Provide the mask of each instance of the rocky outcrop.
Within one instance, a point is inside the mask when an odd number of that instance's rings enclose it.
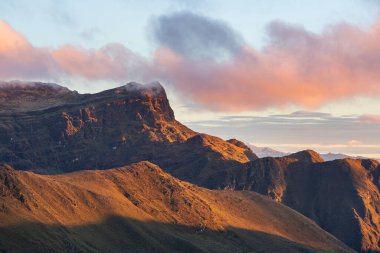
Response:
[[[36,83],[30,84],[11,84],[0,86],[0,91],[9,100],[18,102],[10,103],[6,110],[0,110],[0,162],[11,164],[16,169],[37,171],[41,173],[53,173],[86,169],[106,169],[144,160],[148,160],[160,165],[177,177],[192,182],[217,187],[210,178],[215,171],[226,170],[231,166],[250,161],[256,157],[249,148],[235,145],[216,137],[197,133],[176,121],[164,89],[158,82],[145,85],[130,83],[124,86],[94,94],[77,94],[57,85]],[[28,94],[28,96],[19,96],[15,94]],[[33,101],[33,106],[29,107],[29,101]]]

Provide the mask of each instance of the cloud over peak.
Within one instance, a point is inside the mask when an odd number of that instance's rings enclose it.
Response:
[[[188,12],[179,12],[169,15],[164,15],[152,19],[152,34],[158,45],[152,57],[146,58],[134,53],[122,44],[110,43],[98,49],[86,49],[71,45],[64,45],[58,48],[41,48],[33,46],[24,36],[13,30],[6,22],[0,22],[0,30],[2,37],[0,44],[0,79],[58,79],[62,77],[80,77],[92,80],[108,80],[123,81],[135,79],[142,81],[159,79],[173,86],[174,90],[185,99],[190,100],[205,108],[223,111],[245,111],[294,105],[312,109],[336,100],[353,98],[357,96],[380,97],[380,83],[379,79],[380,67],[380,20],[368,29],[364,30],[352,25],[342,23],[329,26],[320,34],[309,32],[301,26],[296,26],[280,22],[272,22],[268,27],[268,43],[262,50],[258,50],[247,44],[239,34],[224,22]]]
[[[357,96],[380,96],[380,83],[377,76],[380,71],[380,28],[380,23],[376,23],[369,30],[363,30],[355,26],[342,23],[329,26],[320,35],[307,31],[301,26],[296,26],[280,22],[273,22],[268,27],[269,42],[261,51],[246,45],[242,44],[240,50],[236,50],[228,62],[209,61],[204,64],[195,61],[185,55],[178,53],[176,49],[169,48],[166,52],[158,55],[159,64],[164,70],[163,77],[171,81],[178,87],[178,91],[182,92],[204,106],[215,110],[232,111],[240,111],[260,109],[271,107],[281,107],[289,105],[298,105],[307,108],[315,108],[333,101],[350,98]],[[170,54],[170,61],[163,60]]]

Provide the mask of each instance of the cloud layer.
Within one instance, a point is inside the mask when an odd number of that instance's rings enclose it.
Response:
[[[288,114],[276,114],[261,116],[225,116],[209,120],[203,120],[186,122],[189,127],[199,132],[206,132],[226,139],[235,138],[246,141],[258,146],[269,147],[288,152],[294,152],[304,149],[314,149],[323,153],[327,152],[355,154],[359,154],[370,157],[379,157],[380,153],[380,124],[373,124],[372,122],[364,121],[366,115],[335,116],[328,113],[301,111]]]
[[[361,117],[359,118],[361,122],[373,124],[380,124],[380,115],[361,115],[363,116],[359,116]]]
[[[120,80],[132,78],[147,65],[144,59],[133,53],[124,46],[120,44],[112,43],[108,44],[101,48],[96,50],[90,49],[85,49],[71,45],[67,45],[55,49],[35,47],[29,43],[27,39],[19,33],[14,30],[6,23],[0,20],[0,33],[2,37],[0,41],[0,79],[9,79],[13,78],[28,79],[38,78],[45,79],[57,79],[62,76],[66,76],[81,77],[89,79]]]
[[[265,48],[259,51],[245,44],[237,50],[229,62],[208,61],[203,63],[195,61],[180,52],[171,48],[160,49],[156,55],[156,65],[161,67],[162,78],[166,78],[175,84],[177,88],[195,101],[208,107],[218,110],[225,110],[240,111],[270,107],[279,107],[291,104],[299,105],[310,108],[314,108],[329,102],[361,95],[368,96],[380,96],[380,84],[378,76],[380,69],[380,23],[372,26],[369,30],[365,31],[347,24],[339,24],[329,27],[321,34],[312,34],[301,27],[275,22],[268,26],[269,42]],[[208,32],[203,32],[198,36],[207,36]],[[210,24],[205,17],[205,23]]]
[[[150,60],[136,54],[121,44],[110,43],[99,49],[86,49],[67,44],[59,48],[38,48],[30,44],[27,39],[0,20],[0,33],[2,37],[0,44],[0,79],[18,78],[23,79],[39,78],[80,77],[88,79],[126,81],[134,79],[158,79],[172,86],[177,93],[205,108],[223,111],[241,111],[297,105],[307,108],[314,108],[333,101],[359,96],[380,97],[380,91],[380,21],[366,30],[347,24],[337,24],[327,27],[322,34],[311,33],[302,27],[278,22],[271,23],[268,27],[268,43],[263,49],[258,50],[246,44],[239,34],[223,22],[187,12],[180,12],[156,18],[152,21],[152,33],[158,47]]]

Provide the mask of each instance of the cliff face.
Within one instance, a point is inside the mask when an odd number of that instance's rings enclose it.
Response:
[[[249,161],[257,157],[246,147],[239,147],[215,137],[194,132],[175,120],[174,113],[170,106],[164,89],[158,82],[145,85],[130,83],[124,86],[94,94],[77,94],[57,85],[36,83],[28,84],[11,83],[7,85],[0,86],[0,92],[9,103],[0,110],[0,162],[11,164],[16,169],[37,171],[44,173],[51,173],[84,169],[107,169],[143,160],[147,160],[157,163],[179,178],[198,183],[208,180],[209,175],[215,169],[227,168],[231,164],[237,164]]]
[[[142,162],[128,166],[116,169],[84,171],[59,175],[38,175],[30,172],[13,170],[10,166],[0,166],[0,252],[25,252],[26,248],[29,252],[216,252],[300,252],[354,252],[349,248],[302,215],[261,195],[251,192],[217,191],[208,190],[176,179],[165,173],[157,166],[148,162]]]

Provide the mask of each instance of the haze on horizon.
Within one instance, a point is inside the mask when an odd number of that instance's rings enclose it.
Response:
[[[305,1],[218,1],[214,0],[200,1],[173,0],[159,1],[140,1],[134,4],[128,1],[48,1],[5,0],[0,2],[0,80],[34,80],[58,83],[81,92],[94,92],[118,86],[130,81],[147,82],[158,80],[165,86],[177,118],[196,130],[227,138],[234,137],[259,146],[267,146],[284,151],[291,152],[303,149],[314,149],[322,153],[333,152],[380,158],[380,44],[380,1],[375,0]]]

